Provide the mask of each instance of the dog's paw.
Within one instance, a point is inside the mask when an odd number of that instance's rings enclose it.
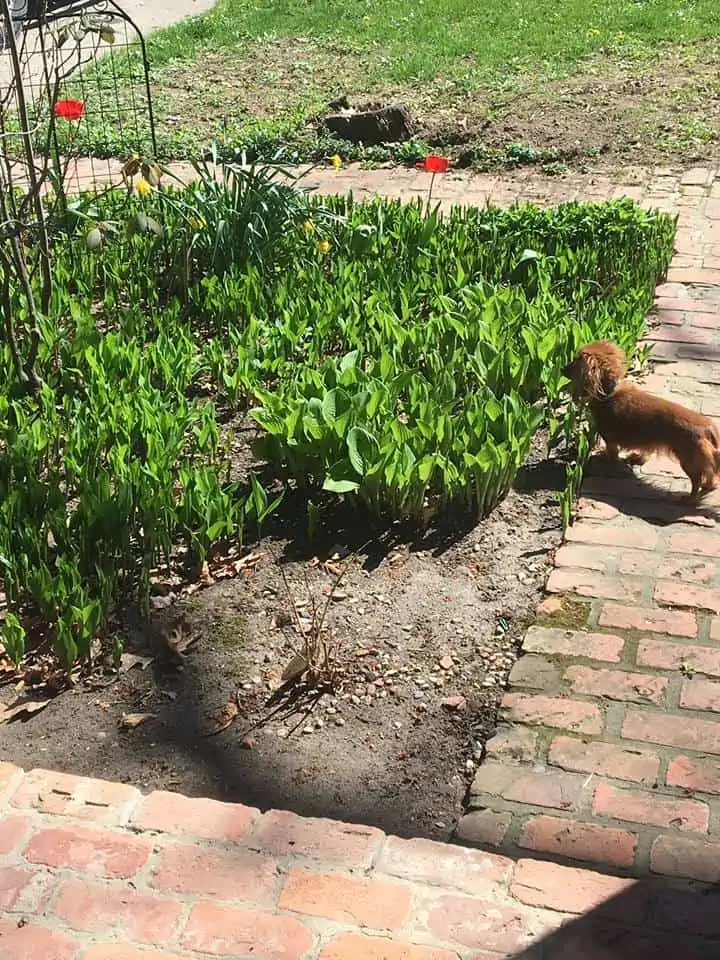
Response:
[[[632,467],[644,465],[648,459],[647,455],[637,452],[632,452],[624,458],[625,463]]]

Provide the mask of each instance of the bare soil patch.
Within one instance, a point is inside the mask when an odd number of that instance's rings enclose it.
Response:
[[[532,456],[506,500],[482,523],[413,541],[402,528],[373,532],[362,517],[341,510],[327,519],[324,532],[309,545],[305,516],[296,516],[290,500],[255,551],[261,558],[235,578],[219,581],[185,598],[156,597],[150,627],[128,616],[123,621],[127,653],[153,659],[145,668],[140,661],[118,679],[96,679],[60,695],[30,721],[0,726],[2,758],[29,768],[37,766],[132,783],[145,790],[164,789],[376,825],[400,835],[448,838],[460,814],[467,785],[494,726],[498,701],[541,593],[551,552],[560,543],[560,518],[555,493],[564,479],[562,464],[547,460],[543,440],[539,437]],[[337,579],[332,571],[347,553],[352,559],[328,609],[327,623],[349,675],[341,694],[325,698],[311,716],[273,723],[247,734],[299,644],[290,604],[305,616],[312,598],[322,605]],[[169,655],[168,640],[178,626],[195,639],[180,659]],[[124,729],[123,714],[149,714],[137,727]],[[236,710],[241,711],[224,731],[210,735]],[[300,728],[290,737],[289,728],[300,720]]]
[[[652,58],[624,59],[616,52],[584,63],[578,71],[559,78],[544,76],[509,76],[506,81],[478,79],[470,62],[466,76],[438,77],[431,83],[390,85],[383,80],[383,63],[327,41],[283,38],[249,42],[236,54],[207,53],[198,64],[174,63],[158,71],[154,85],[160,127],[192,130],[193,142],[249,127],[295,121],[309,133],[330,102],[344,94],[352,104],[402,102],[412,110],[421,138],[469,164],[482,167],[508,161],[504,154],[509,144],[521,144],[538,152],[538,162],[557,160],[575,168],[694,163],[715,155],[720,134],[720,81],[717,69],[718,40],[665,48]]]

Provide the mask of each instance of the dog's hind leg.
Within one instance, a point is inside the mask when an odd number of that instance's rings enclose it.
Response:
[[[619,458],[619,446],[615,443],[610,442],[601,435],[601,439],[604,441],[604,448],[601,452],[602,456],[609,461],[617,461]]]
[[[688,500],[696,500],[702,495],[704,476],[702,471],[698,471],[695,463],[691,464],[681,462],[680,465],[691,481],[691,490],[688,496]]]

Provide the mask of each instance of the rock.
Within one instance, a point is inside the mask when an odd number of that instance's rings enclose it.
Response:
[[[344,109],[326,116],[323,122],[327,130],[348,141],[369,146],[390,142],[406,141],[414,135],[414,128],[409,112],[404,106],[396,105],[364,110]]]
[[[464,696],[460,695],[454,695],[442,699],[441,704],[444,707],[450,710],[461,710],[466,705],[466,700]]]

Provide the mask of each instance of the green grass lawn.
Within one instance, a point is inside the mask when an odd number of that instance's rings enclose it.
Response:
[[[185,154],[214,138],[227,147],[244,145],[266,154],[282,143],[303,155],[324,155],[330,148],[307,126],[327,108],[328,101],[345,93],[352,103],[400,100],[408,104],[419,122],[419,139],[452,149],[455,155],[480,166],[518,158],[517,143],[530,148],[524,158],[551,161],[608,154],[614,160],[650,161],[673,156],[685,161],[708,155],[717,139],[720,110],[720,76],[716,67],[720,50],[720,2],[716,0],[471,0],[415,0],[373,0],[352,4],[335,0],[219,0],[213,11],[151,35],[149,45],[162,154]],[[412,159],[413,150],[406,148],[399,158]],[[382,159],[382,150],[367,157]]]

